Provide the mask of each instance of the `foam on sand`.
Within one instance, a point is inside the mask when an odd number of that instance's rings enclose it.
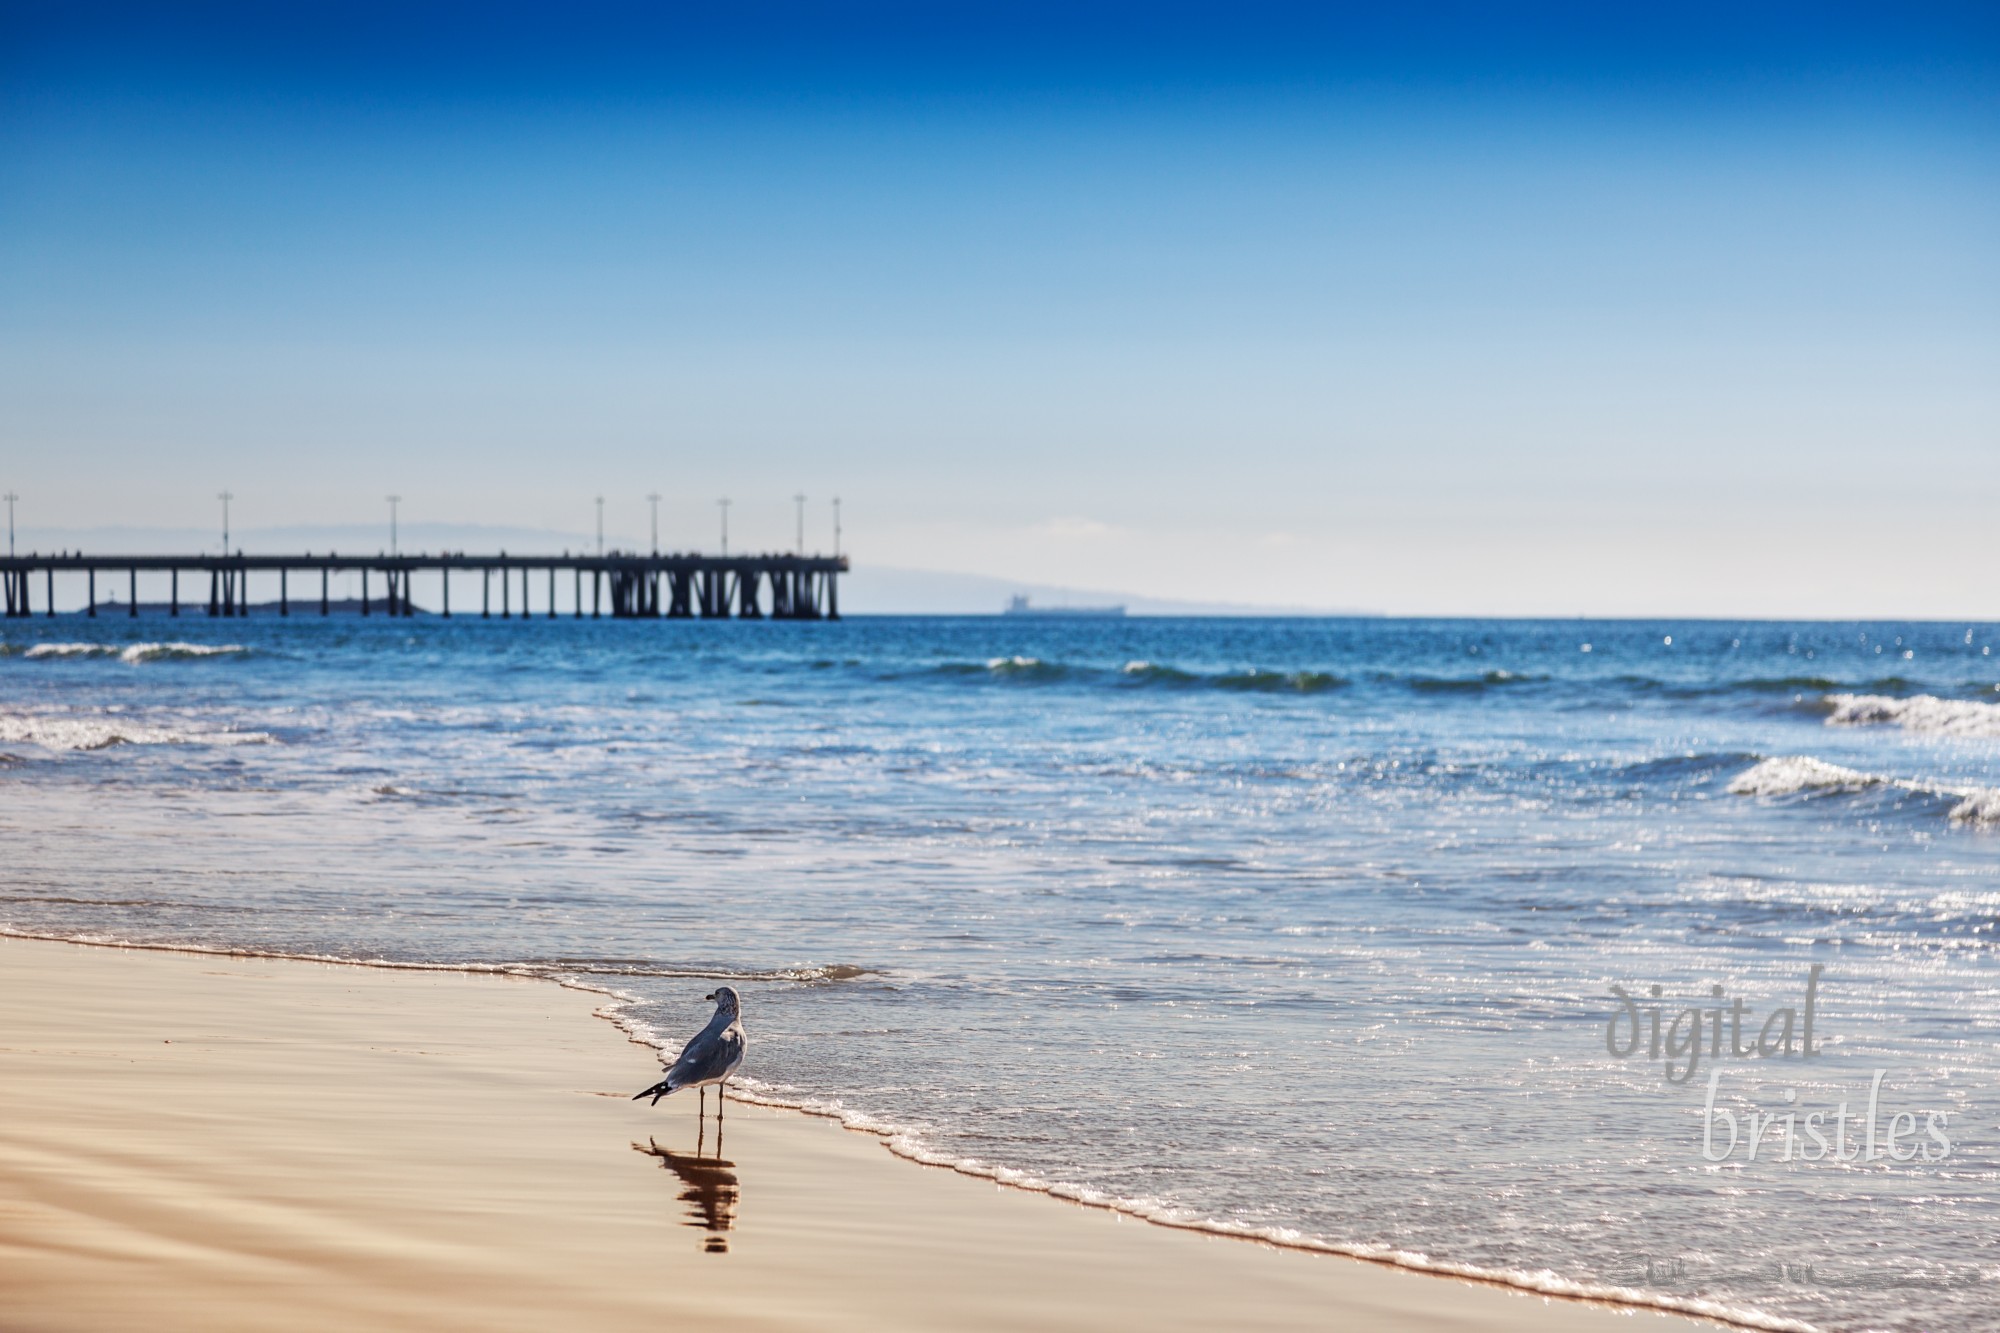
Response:
[[[1546,1268],[1502,1268],[1455,1262],[1389,1245],[1339,1242],[1284,1226],[1262,1226],[1211,1216],[1150,1196],[1124,1196],[995,1164],[977,1157],[940,1152],[929,1146],[921,1127],[901,1124],[845,1106],[842,1099],[804,1095],[794,1088],[739,1074],[729,1081],[732,1100],[833,1121],[845,1129],[878,1138],[889,1152],[906,1160],[1028,1193],[1142,1220],[1164,1228],[1259,1242],[1272,1247],[1341,1257],[1406,1272],[1467,1281],[1529,1295],[1566,1298],[1598,1305],[1702,1317],[1725,1325],[1783,1333],[1821,1333],[1813,1324],[1722,1301],[1570,1278]],[[634,1043],[656,1049],[664,1062],[671,1062],[679,1039],[659,1032],[632,1013],[639,997],[573,977],[559,977],[560,984],[608,997],[595,1015],[614,1024]],[[1393,1319],[1379,1326],[1395,1329]]]
[[[888,1161],[872,1141],[754,1105],[731,1088],[725,1157],[717,1138],[697,1136],[698,1105],[635,1106],[628,1093],[658,1074],[652,1054],[590,1028],[589,1007],[562,991],[508,980],[209,959],[0,940],[0,1196],[0,1275],[9,1326],[43,1328],[496,1330],[569,1327],[639,1333],[670,1326],[993,1332],[1031,1327],[1270,1333],[1322,1325],[1410,1332],[1475,1326],[1501,1333],[1583,1333],[1632,1328],[1628,1312],[1394,1272],[1386,1265],[1301,1260],[1260,1245],[1222,1245],[1026,1199]],[[707,1159],[699,1180],[658,1165]]]
[[[1816,792],[1851,793],[1884,787],[1942,799],[1958,799],[1949,812],[1951,821],[1978,824],[2000,824],[2000,788],[1933,782],[1869,773],[1803,755],[1766,758],[1733,779],[1726,788],[1731,794],[1767,797],[1777,797]]]

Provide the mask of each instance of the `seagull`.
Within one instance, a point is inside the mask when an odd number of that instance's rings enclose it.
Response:
[[[716,1011],[706,1026],[688,1042],[662,1081],[634,1096],[633,1101],[650,1096],[655,1106],[661,1097],[690,1086],[702,1089],[702,1111],[705,1115],[705,1087],[716,1083],[720,1100],[727,1079],[742,1062],[746,1043],[740,1020],[740,1000],[733,987],[721,986],[704,998],[716,1004]]]

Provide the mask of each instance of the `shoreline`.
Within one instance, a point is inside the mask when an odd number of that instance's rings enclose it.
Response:
[[[1115,1328],[1143,1319],[1157,1327],[1298,1328],[1343,1315],[1383,1328],[1589,1328],[1648,1314],[1678,1322],[1732,1322],[1649,1305],[1533,1292],[1503,1281],[1149,1218],[952,1168],[916,1172],[882,1162],[880,1132],[853,1133],[828,1115],[731,1097],[726,1160],[670,1146],[694,1127],[685,1096],[648,1108],[623,1100],[658,1074],[654,1049],[616,1017],[616,994],[539,974],[483,968],[316,961],[267,954],[60,941],[9,934],[0,941],[0,1295],[30,1328],[267,1326],[278,1307],[297,1326],[530,1327],[587,1313],[589,1327],[633,1327],[699,1311],[756,1327]],[[628,1040],[604,1043],[590,1017],[611,1020]],[[614,1001],[585,1008],[567,999],[572,990]],[[722,1294],[689,1295],[730,1269]],[[497,1160],[518,1168],[496,1179],[481,1167]]]

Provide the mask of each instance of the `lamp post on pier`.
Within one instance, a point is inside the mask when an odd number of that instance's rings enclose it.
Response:
[[[229,547],[229,505],[231,500],[235,498],[231,492],[225,490],[216,497],[222,502],[222,550],[224,555],[228,555]]]
[[[796,552],[801,558],[804,554],[804,509],[807,496],[802,493],[793,496],[796,508],[797,526]]]
[[[604,498],[600,495],[595,498],[597,518],[597,555],[601,558],[604,553],[603,515]]]
[[[728,511],[731,501],[726,498],[718,500],[721,517],[721,543],[720,554],[725,557],[728,553],[727,546],[727,537],[728,529],[727,525]]]
[[[658,505],[662,497],[658,492],[650,493],[647,498],[651,507],[651,544],[652,554],[657,556],[659,552],[658,523]]]
[[[11,559],[15,554],[15,506],[20,497],[10,490],[4,496],[8,509],[9,555]]]
[[[391,556],[399,555],[398,542],[397,508],[402,497],[395,495],[386,496],[391,512],[391,537],[390,552]]]
[[[841,539],[840,498],[837,496],[832,498],[833,522],[833,554],[837,560],[840,553]]]

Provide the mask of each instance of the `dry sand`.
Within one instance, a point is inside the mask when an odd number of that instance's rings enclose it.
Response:
[[[648,1108],[626,1097],[657,1077],[657,1059],[592,1016],[592,997],[535,981],[0,940],[0,1329],[649,1329],[1122,1329],[1663,1329],[1669,1317],[1552,1300],[1331,1257],[1166,1229],[893,1159],[876,1140],[806,1116],[731,1104],[722,1163],[693,1161],[697,1117],[692,1096]],[[651,1138],[675,1158],[635,1152]]]

